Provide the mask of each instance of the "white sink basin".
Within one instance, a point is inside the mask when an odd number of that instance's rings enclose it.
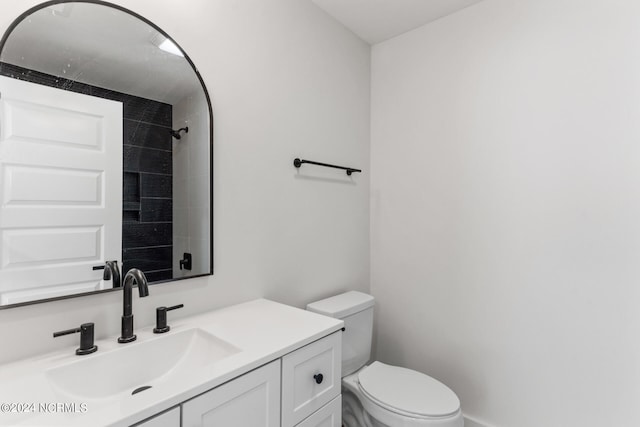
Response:
[[[96,353],[63,366],[56,367],[46,371],[45,376],[54,387],[67,394],[84,399],[103,399],[122,394],[130,394],[138,388],[147,386],[158,387],[169,382],[173,378],[200,372],[208,366],[241,351],[227,342],[199,329],[190,329],[185,331],[167,333],[149,340],[124,344],[117,348],[103,353]]]

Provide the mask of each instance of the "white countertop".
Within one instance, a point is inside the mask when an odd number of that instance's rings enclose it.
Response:
[[[75,356],[75,347],[0,366],[0,404],[26,405],[33,412],[7,413],[5,405],[0,413],[0,426],[63,426],[68,427],[129,426],[165,410],[316,340],[342,328],[342,321],[264,299],[259,299],[195,316],[170,321],[171,330],[165,334],[152,334],[153,326],[136,330],[137,341],[126,344],[118,344],[115,336],[108,339],[95,341],[99,348],[98,352],[84,356]],[[189,375],[172,382],[170,390],[166,387],[153,388],[133,396],[128,392],[106,399],[73,399],[58,390],[49,383],[45,374],[48,370],[84,359],[115,351],[125,346],[133,346],[193,328],[198,328],[237,347],[240,351],[212,364],[197,375]],[[131,360],[128,362],[144,369],[146,360]],[[55,410],[55,404],[68,404],[66,410]],[[47,405],[51,412],[44,410],[42,404]],[[70,407],[74,407],[77,412],[69,412]]]

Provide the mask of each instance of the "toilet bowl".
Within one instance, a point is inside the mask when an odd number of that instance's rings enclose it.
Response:
[[[459,400],[453,391],[438,381],[424,374],[404,368],[384,364],[377,361],[342,379],[343,393],[343,414],[353,414],[353,417],[343,417],[343,426],[348,427],[463,427],[464,423]],[[348,418],[356,418],[355,422]],[[361,414],[360,418],[355,414]]]
[[[464,427],[464,422],[459,400],[455,393],[444,384],[425,374],[409,369],[385,364],[378,361],[367,364],[370,358],[374,300],[372,296],[359,292],[352,291],[306,305],[307,310],[341,319],[345,322],[343,337],[342,372],[343,409],[342,416],[343,427]]]

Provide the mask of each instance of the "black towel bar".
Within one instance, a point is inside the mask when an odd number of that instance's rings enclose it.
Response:
[[[351,176],[353,172],[362,172],[362,170],[353,168],[334,165],[318,162],[307,160],[297,158],[293,160],[293,164],[296,168],[300,168],[302,164],[311,164],[320,166],[333,168],[345,170],[347,175]]]

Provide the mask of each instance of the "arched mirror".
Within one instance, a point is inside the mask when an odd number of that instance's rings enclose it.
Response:
[[[98,1],[57,1],[40,4],[16,19],[0,43],[0,262],[0,308],[111,290],[120,284],[104,278],[104,263],[116,260],[123,273],[133,267],[143,270],[150,284],[212,274],[212,126],[211,105],[204,83],[189,57],[165,32],[144,18],[121,7]]]

